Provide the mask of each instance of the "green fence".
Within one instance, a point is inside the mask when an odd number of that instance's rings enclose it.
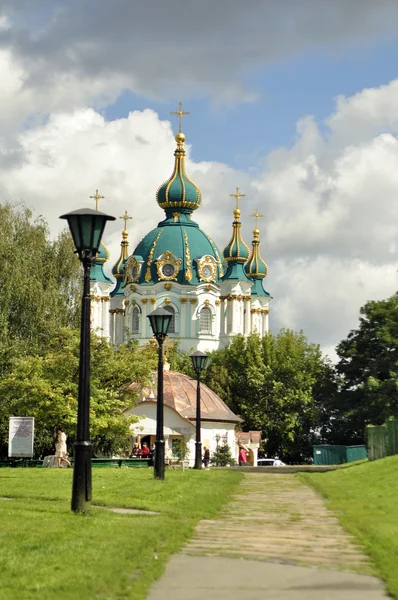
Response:
[[[367,428],[367,443],[369,460],[374,460],[398,454],[398,419],[390,418],[385,425],[375,426],[369,425]]]
[[[366,447],[363,445],[352,446],[334,445],[318,445],[313,447],[313,451],[314,465],[329,465],[342,464],[359,460],[366,459],[367,455]]]

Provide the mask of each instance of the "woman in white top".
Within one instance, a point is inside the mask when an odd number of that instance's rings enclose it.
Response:
[[[70,468],[71,464],[67,457],[67,448],[66,443],[67,437],[61,428],[58,428],[58,436],[56,446],[56,453],[58,468],[60,468],[61,464],[61,460],[67,463]]]

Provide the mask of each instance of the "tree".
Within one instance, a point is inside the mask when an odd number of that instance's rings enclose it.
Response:
[[[234,463],[229,445],[227,443],[220,445],[218,445],[216,449],[213,453],[211,457],[211,461],[212,465],[217,466],[223,467],[231,465]]]
[[[326,376],[328,364],[317,345],[309,343],[303,334],[283,330],[276,336],[270,333],[261,340],[257,334],[252,334],[247,337],[236,336],[227,348],[211,353],[212,362],[204,377],[205,383],[211,387],[243,421],[242,427],[251,430],[261,430],[268,455],[279,455],[288,462],[299,462],[312,454],[312,445],[316,441],[320,410],[314,396],[317,392],[319,403],[322,397],[321,378]]]
[[[78,372],[79,366],[79,335],[77,331],[62,328],[42,353],[14,358],[9,372],[0,382],[0,396],[2,400],[0,407],[0,440],[4,454],[8,436],[8,416],[35,416],[35,455],[52,453],[54,429],[60,426],[68,432],[70,445],[74,441],[77,413]],[[132,382],[137,382],[138,387],[147,384],[151,373],[156,363],[156,353],[149,347],[139,347],[135,345],[122,346],[117,350],[105,340],[92,333],[91,342],[91,389],[90,408],[91,436],[95,452],[100,452],[107,455],[122,450],[126,447],[130,433],[129,426],[133,419],[124,417],[123,411],[133,405],[136,398],[136,387],[129,387]]]
[[[391,416],[398,416],[398,293],[389,298],[381,301],[370,301],[360,309],[360,321],[358,329],[351,331],[347,338],[338,345],[337,352],[340,360],[336,368],[342,378],[340,391],[333,405],[341,439],[351,443],[363,443],[367,424],[381,425]]]
[[[1,283],[0,308],[0,373],[4,374],[13,356],[33,353],[48,342],[59,328],[63,326],[78,327],[80,314],[81,266],[74,253],[70,234],[64,230],[55,241],[50,239],[48,225],[42,217],[33,218],[31,212],[24,205],[14,206],[9,203],[0,204],[0,279]]]

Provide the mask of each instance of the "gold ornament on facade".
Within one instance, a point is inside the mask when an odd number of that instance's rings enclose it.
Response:
[[[210,302],[207,298],[204,302],[205,307],[208,307],[210,304]]]
[[[174,212],[172,213],[174,221],[174,222],[178,222],[179,220],[180,214],[182,213],[178,212]]]
[[[180,298],[180,303],[182,304],[186,304],[187,302],[187,298]]]
[[[204,255],[197,263],[198,272],[200,281],[209,282],[214,282],[216,277],[217,271],[217,261],[213,256],[209,255]]]
[[[125,306],[129,306],[130,303],[129,300],[125,300],[124,304]]]
[[[141,300],[142,304],[146,305],[148,301],[149,300],[145,298]]]
[[[212,239],[204,232],[203,232],[205,236],[208,240],[212,247],[214,252],[217,259],[217,263],[219,268],[219,273],[220,277],[222,277],[224,273],[221,259],[217,248]]]
[[[150,298],[150,303],[154,305],[155,303],[156,305],[156,298]]]
[[[136,286],[132,285],[130,285],[130,290],[134,292],[136,291]]]
[[[186,231],[184,231],[185,256],[186,263],[185,278],[189,283],[191,281],[193,276],[192,271],[192,263],[190,253],[188,236]]]
[[[164,287],[167,291],[170,291],[172,288],[172,284],[170,283],[166,283],[165,282]]]
[[[110,301],[110,297],[108,296],[107,296],[103,298],[104,302],[109,302]]]
[[[215,305],[218,306],[222,303],[221,302],[218,298],[215,302]]]
[[[177,280],[179,268],[183,259],[175,257],[173,253],[167,250],[167,251],[163,253],[159,259],[155,261],[156,266],[159,279],[168,280]]]
[[[148,255],[147,266],[147,268],[145,276],[145,282],[147,282],[148,283],[151,279],[151,270],[150,268],[153,260],[153,256],[155,249],[156,246],[161,234],[162,234],[164,229],[161,229],[158,233],[151,247],[150,251]]]
[[[140,275],[141,269],[142,264],[137,261],[135,257],[131,257],[126,264],[125,269],[125,284],[136,282],[138,281]],[[133,291],[135,291],[135,287],[134,289]]]
[[[190,304],[195,305],[197,302],[197,298],[191,298],[190,300]]]
[[[165,304],[167,305],[171,304],[171,301],[169,297],[166,297],[164,301]]]

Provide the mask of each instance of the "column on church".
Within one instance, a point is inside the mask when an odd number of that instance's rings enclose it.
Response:
[[[269,330],[269,309],[266,309],[264,315],[264,336]]]
[[[244,301],[244,331],[245,335],[249,335],[249,334],[251,330],[251,323],[250,302],[250,298],[245,296]]]
[[[110,309],[109,311],[109,315],[110,335],[110,339],[112,344],[115,344],[115,333],[114,320],[115,316],[114,309]]]
[[[145,298],[141,300],[142,305],[141,314],[141,337],[146,338],[147,336],[147,320],[148,322],[147,315],[147,307],[148,299]]]
[[[187,330],[187,321],[186,309],[187,299],[185,298],[180,298],[180,335],[182,338],[185,337],[189,337],[189,328]],[[188,325],[188,327],[190,327],[190,325]]]
[[[239,332],[240,334],[244,334],[244,298],[241,296],[238,297],[239,317]]]
[[[196,319],[193,318],[195,313],[196,308],[197,300],[196,298],[191,298],[190,301],[190,337],[194,340],[197,336],[197,332]]]
[[[222,296],[219,301],[220,303],[219,311],[220,325],[220,336],[224,336],[225,334],[225,300]]]
[[[148,309],[148,314],[156,309],[156,298],[150,298],[150,306]],[[149,323],[149,326],[147,330],[148,334],[147,338],[151,338],[153,337],[153,333]],[[149,319],[146,320],[149,321]]]
[[[228,296],[227,299],[227,308],[226,329],[226,334],[229,335],[233,333],[234,319],[234,301],[232,296]]]
[[[109,296],[107,296],[103,298],[102,310],[103,314],[103,332],[104,336],[108,339],[110,338],[110,322],[109,307],[109,303],[110,299]]]

